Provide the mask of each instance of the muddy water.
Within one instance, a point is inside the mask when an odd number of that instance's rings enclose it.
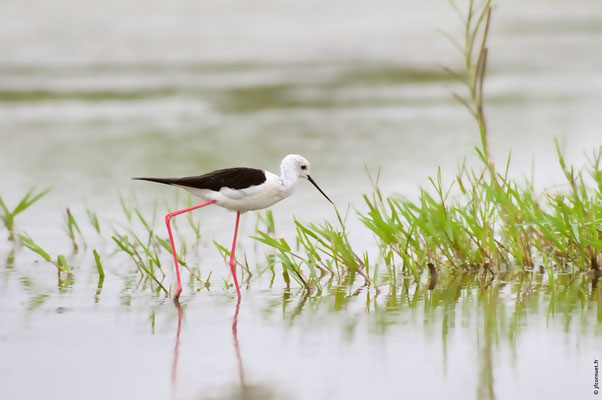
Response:
[[[65,253],[78,269],[72,282],[57,281],[56,270],[23,248],[14,248],[0,229],[0,299],[0,380],[3,398],[193,398],[308,399],[402,397],[423,398],[593,398],[594,359],[601,359],[601,292],[591,277],[570,273],[554,282],[537,273],[489,283],[465,277],[444,277],[433,290],[402,281],[376,298],[367,289],[329,287],[320,297],[286,289],[278,272],[272,287],[269,273],[254,275],[239,306],[221,279],[230,279],[212,242],[229,243],[234,216],[217,209],[201,214],[204,235],[198,258],[203,274],[213,273],[211,291],[186,291],[180,308],[143,286],[129,259],[112,256],[111,227],[123,219],[117,193],[136,193],[140,210],[152,216],[154,200],[174,199],[170,189],[128,180],[133,175],[188,175],[226,166],[245,165],[276,170],[283,154],[300,152],[312,162],[312,176],[339,205],[350,203],[361,209],[361,194],[371,190],[364,166],[373,171],[380,167],[382,190],[412,196],[439,165],[448,177],[478,141],[474,124],[449,93],[459,89],[438,66],[461,67],[461,58],[435,28],[459,33],[453,12],[443,3],[344,1],[289,4],[266,0],[247,5],[236,2],[182,2],[172,5],[109,1],[90,4],[62,0],[50,7],[34,2],[4,2],[0,7],[0,195],[12,205],[33,185],[54,187],[50,195],[18,219],[17,229],[27,232],[52,254]],[[521,176],[534,164],[537,185],[550,186],[561,179],[554,156],[553,137],[563,142],[570,162],[583,163],[582,151],[601,145],[602,61],[601,7],[599,2],[504,2],[497,7],[492,28],[487,111],[494,157],[501,163],[512,148],[514,175]],[[293,232],[292,213],[306,222],[332,217],[332,211],[311,185],[301,185],[293,197],[274,207],[279,234]],[[85,222],[81,223],[89,248],[73,256],[63,227],[66,207],[84,222],[86,207],[97,211],[104,227],[101,238]],[[89,249],[100,248],[108,275],[100,286]],[[369,248],[372,237],[351,217],[354,241]],[[261,265],[263,248],[244,238],[240,248]],[[257,217],[248,214],[243,221],[243,232],[252,233]]]

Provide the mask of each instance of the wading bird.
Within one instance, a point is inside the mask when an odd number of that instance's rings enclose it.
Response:
[[[197,176],[178,178],[154,178],[140,177],[132,179],[143,180],[167,184],[184,189],[206,201],[201,204],[166,214],[165,220],[170,240],[175,267],[177,282],[177,289],[173,298],[178,299],[182,289],[178,262],[170,222],[171,218],[180,214],[209,205],[214,204],[236,212],[236,220],[232,247],[229,264],[238,296],[240,297],[240,291],[235,269],[235,252],[240,214],[249,211],[264,209],[271,206],[289,196],[293,191],[295,185],[299,178],[304,178],[313,184],[328,201],[333,203],[309,175],[309,162],[300,155],[290,154],[283,159],[280,166],[280,176],[264,170],[243,167],[222,169]]]

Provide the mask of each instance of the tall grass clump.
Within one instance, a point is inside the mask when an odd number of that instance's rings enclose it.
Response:
[[[531,181],[521,186],[508,177],[508,168],[494,180],[486,179],[484,171],[480,174],[464,168],[448,187],[443,183],[439,173],[436,179],[431,179],[431,190],[422,189],[417,202],[393,196],[384,198],[378,188],[372,196],[363,196],[369,211],[359,216],[362,222],[375,234],[384,250],[386,263],[395,263],[397,258],[404,269],[413,272],[430,263],[455,270],[496,272],[515,266],[526,270],[549,262],[562,267],[574,266],[580,270],[592,269],[599,271],[599,260],[602,249],[602,182],[600,167],[602,149],[598,148],[582,172],[566,165],[562,153],[558,150],[558,161],[566,178],[568,190],[562,190],[555,193],[547,192],[537,195]],[[449,194],[454,186],[456,195],[450,200]],[[588,177],[594,185],[587,185]]]

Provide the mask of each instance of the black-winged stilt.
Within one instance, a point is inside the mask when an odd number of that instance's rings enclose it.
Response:
[[[308,179],[328,201],[332,202],[309,175],[309,162],[300,155],[290,154],[283,159],[280,166],[280,176],[264,170],[243,167],[235,168],[221,169],[198,176],[178,178],[151,178],[141,177],[132,179],[150,181],[172,185],[184,189],[206,201],[201,204],[166,214],[165,219],[173,254],[177,281],[177,290],[173,298],[177,299],[182,291],[182,287],[174,242],[170,224],[171,217],[212,204],[237,212],[233,242],[229,263],[238,296],[240,297],[240,291],[235,269],[235,252],[240,215],[245,212],[267,208],[289,196],[293,191],[294,186],[299,178]]]

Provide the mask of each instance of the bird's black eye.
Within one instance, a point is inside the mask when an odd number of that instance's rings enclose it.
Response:
[[[307,168],[307,166],[306,165],[302,165],[301,168],[302,170],[306,170]]]

